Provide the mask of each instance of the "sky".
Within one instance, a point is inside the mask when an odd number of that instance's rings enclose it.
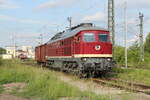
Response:
[[[43,43],[48,41],[51,37],[55,35],[57,32],[65,30],[69,25],[68,20],[67,22],[67,17],[71,16],[72,18],[72,24],[75,25],[85,22],[91,22],[98,26],[102,27],[107,28],[107,0],[0,0],[0,47],[4,47],[13,45],[14,43],[18,46],[26,45],[30,45],[34,46],[38,45],[40,34],[42,34],[43,38]],[[127,4],[127,17],[128,35],[127,33],[128,39],[128,45],[130,45],[135,42],[138,38],[139,28],[139,12],[142,12],[144,15],[144,36],[145,38],[149,31],[150,32],[149,28],[150,22],[150,12],[149,14],[150,6],[150,0],[126,0]],[[119,45],[123,45],[124,34],[123,27],[124,15],[123,17],[124,12],[125,0],[115,0],[115,4],[116,32],[116,44]]]

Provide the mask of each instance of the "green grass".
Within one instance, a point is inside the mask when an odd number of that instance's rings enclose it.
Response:
[[[55,72],[50,71],[50,70],[39,68],[34,67],[26,65],[20,64],[21,63],[17,60],[12,60],[14,61],[8,60],[10,61],[3,61],[3,63],[4,64],[0,65],[0,82],[1,86],[3,84],[17,82],[23,82],[27,83],[27,85],[25,89],[24,88],[22,92],[13,91],[14,93],[14,94],[25,97],[34,98],[39,98],[43,100],[57,100],[58,98],[67,97],[80,97],[78,98],[86,97],[90,99],[88,100],[108,100],[106,96],[101,96],[87,91],[83,92],[82,93],[79,89],[64,82],[59,80],[55,75],[56,75]]]
[[[0,85],[0,94],[4,91],[3,86]]]
[[[150,85],[150,70],[140,69],[126,69],[118,68],[114,68],[113,71],[114,72],[118,73],[114,76],[112,77],[117,78],[119,78],[120,79],[129,81],[134,82],[142,83],[148,85]]]
[[[0,54],[0,66],[2,63],[2,59]]]

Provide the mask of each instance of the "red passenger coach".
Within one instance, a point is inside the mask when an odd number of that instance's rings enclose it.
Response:
[[[48,67],[53,68],[59,69],[62,71],[72,72],[81,75],[85,77],[99,75],[104,72],[108,72],[114,65],[114,62],[112,58],[112,44],[110,41],[110,35],[108,30],[101,28],[93,26],[93,24],[89,23],[84,23],[86,24],[81,24],[65,31],[58,33],[53,37],[46,44],[36,47],[35,53],[36,51],[36,59],[38,63],[43,63],[47,65]]]
[[[46,62],[45,55],[46,57],[46,45],[42,45],[38,47],[36,47],[35,52],[35,56],[36,54],[35,58],[37,62],[44,62],[42,63]]]

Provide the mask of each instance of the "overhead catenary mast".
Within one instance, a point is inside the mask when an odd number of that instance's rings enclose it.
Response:
[[[40,46],[41,44],[42,46],[43,40],[43,34],[40,34],[39,39],[38,37],[39,41],[38,40]]]
[[[13,56],[15,59],[16,55],[16,38],[15,34],[12,34],[12,47],[14,47],[14,54]]]
[[[125,68],[128,68],[128,58],[127,45],[127,2],[125,0],[124,5],[124,38],[125,52]]]
[[[144,15],[141,13],[139,13],[140,25],[139,24],[140,28],[140,32],[139,36],[140,44],[140,61],[144,61],[144,49],[143,36],[143,21]]]
[[[115,8],[114,4],[114,0],[108,0],[108,29],[110,32],[110,39],[113,45],[113,56],[114,58],[114,53],[115,39],[115,11],[114,10]]]

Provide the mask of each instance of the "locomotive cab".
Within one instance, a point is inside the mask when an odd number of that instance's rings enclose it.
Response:
[[[96,30],[88,30],[80,32],[76,39],[78,41],[75,46],[76,47],[75,51],[79,51],[74,55],[74,57],[79,58],[80,58],[82,63],[85,67],[84,68],[84,72],[85,70],[89,72],[90,69],[93,74],[93,72],[99,74],[99,72],[107,71],[111,69],[114,63],[113,64],[112,53],[112,43],[110,41],[110,35],[108,31]]]
[[[107,31],[85,31],[81,32],[76,38],[75,49],[75,51],[79,51],[77,52],[75,52],[75,56],[88,57],[112,57],[112,45],[110,41],[109,32]],[[80,52],[79,50],[80,48]]]

